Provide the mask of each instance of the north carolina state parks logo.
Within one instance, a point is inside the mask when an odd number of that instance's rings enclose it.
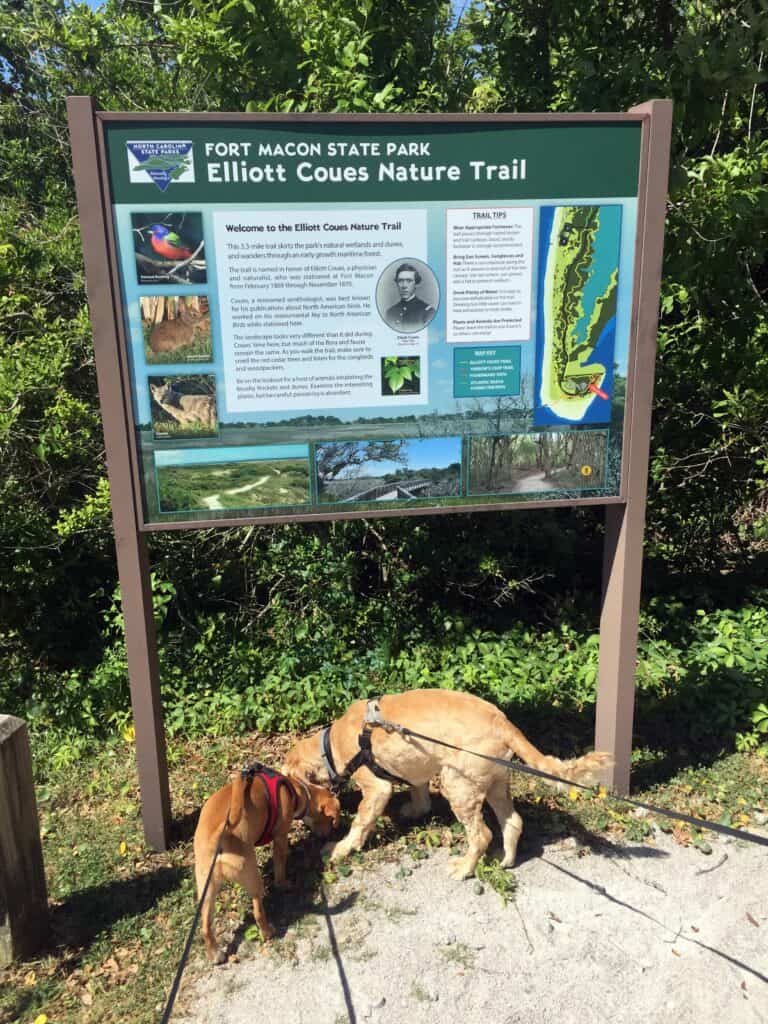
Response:
[[[176,183],[195,182],[193,146],[192,141],[138,141],[126,143],[130,178],[131,183],[146,184],[149,177],[163,193],[172,182]]]

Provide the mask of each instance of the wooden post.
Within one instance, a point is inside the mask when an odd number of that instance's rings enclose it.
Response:
[[[625,435],[623,457],[627,485],[626,506],[612,505],[606,508],[600,647],[595,736],[595,748],[613,753],[616,762],[609,783],[619,794],[629,793],[639,616],[655,358],[672,119],[672,103],[668,100],[654,100],[631,109],[635,113],[647,114],[644,171],[640,180],[638,234],[640,246],[635,272],[634,345],[634,368],[629,369],[634,384],[627,416],[629,428]]]
[[[13,960],[36,952],[46,938],[48,927],[47,894],[32,772],[32,762],[26,726],[21,719],[8,715],[0,715],[0,968],[6,966]]]
[[[121,368],[117,336],[117,313],[113,306],[106,221],[95,122],[95,106],[91,97],[71,97],[67,100],[77,196],[94,342],[94,349],[108,469],[130,688],[136,735],[136,753],[145,837],[151,848],[164,851],[169,845],[171,812],[156,636],[154,624],[148,553],[145,536],[138,531],[129,446],[130,431],[121,383]]]

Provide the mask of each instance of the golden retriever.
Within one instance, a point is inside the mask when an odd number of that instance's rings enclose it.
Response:
[[[370,734],[375,765],[411,785],[410,801],[402,808],[407,817],[426,815],[430,805],[429,780],[439,773],[441,790],[459,821],[464,825],[468,842],[467,854],[450,865],[450,874],[459,880],[472,876],[492,837],[483,820],[482,805],[486,799],[497,817],[503,837],[505,867],[513,866],[523,823],[509,794],[509,770],[500,765],[432,743],[376,728]],[[382,697],[378,703],[384,719],[454,745],[505,760],[515,755],[532,767],[590,786],[601,781],[612,760],[610,754],[594,752],[568,762],[540,753],[495,706],[468,693],[436,689],[423,689]],[[359,767],[351,776],[362,791],[362,799],[348,835],[332,847],[333,861],[361,849],[393,793],[393,783],[374,775],[368,767]],[[367,702],[363,700],[353,703],[344,715],[333,723],[327,735],[332,763],[339,775],[357,753]],[[322,731],[296,743],[287,754],[283,770],[311,782],[329,786],[335,782],[321,751]]]

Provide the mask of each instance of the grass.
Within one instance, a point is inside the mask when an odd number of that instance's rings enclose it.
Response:
[[[161,419],[153,419],[153,427],[156,437],[163,439],[172,438],[201,437],[213,437],[218,435],[218,427],[212,428],[203,424],[182,423],[169,419]]]
[[[465,944],[460,942],[450,944],[438,947],[439,954],[448,962],[455,964],[465,970],[470,970],[474,967],[476,956],[475,952],[471,948]]]
[[[169,747],[173,804],[176,816],[172,849],[162,854],[146,850],[138,809],[138,788],[132,747],[123,741],[109,743],[92,757],[58,758],[58,769],[36,752],[36,781],[51,909],[51,941],[45,953],[0,972],[0,1024],[31,1024],[43,1013],[50,1024],[155,1024],[168,993],[194,911],[191,842],[197,811],[204,798],[226,781],[228,768],[256,758],[278,765],[292,737],[267,738],[256,736],[188,742],[172,741]],[[734,753],[706,768],[684,767],[665,783],[637,795],[639,799],[740,827],[753,828],[768,811],[768,765],[757,757]],[[642,840],[654,817],[637,819],[631,808],[589,796],[559,795],[514,776],[512,784],[528,836],[572,835],[584,843],[621,838]],[[435,815],[425,823],[407,824],[396,816],[381,818],[367,850],[346,862],[353,872],[364,870],[384,860],[414,867],[437,848],[463,851],[463,833],[442,801],[435,799]],[[236,949],[240,960],[257,954],[261,944],[253,929],[248,897],[238,888],[227,888],[219,899],[217,930],[251,936]],[[321,869],[318,843],[299,832],[301,841],[292,852],[288,871],[305,880],[299,908],[318,898]],[[484,884],[512,899],[516,877],[486,858],[480,872]],[[283,903],[272,902],[270,854],[262,852],[269,917],[285,924]],[[209,971],[198,934],[185,978]],[[694,828],[671,822],[673,836],[679,843],[706,843]],[[295,956],[293,939],[287,936],[272,943],[271,955],[283,958]],[[357,798],[345,795],[346,826]],[[413,912],[392,906],[391,915]],[[299,913],[295,930],[305,926]],[[395,809],[406,797],[396,796]]]
[[[227,781],[227,768],[257,757],[278,764],[283,750],[253,738],[170,745],[171,783],[176,820],[174,844],[163,854],[146,850],[138,809],[138,786],[132,749],[126,743],[112,743],[92,758],[81,758],[36,784],[51,911],[51,944],[42,956],[0,972],[0,1024],[30,1024],[43,1013],[50,1024],[129,1022],[133,1024],[154,1024],[166,999],[195,907],[191,843],[197,811],[205,796]],[[216,919],[219,930],[234,929],[250,918],[249,900],[241,890],[232,887],[223,894]],[[192,952],[190,971],[207,969],[199,938]],[[271,866],[266,866],[265,877],[269,889]]]
[[[425,1003],[428,1002],[432,1002],[430,996],[427,990],[417,981],[413,981],[411,987],[411,996],[419,1002]]]
[[[476,871],[476,877],[498,893],[505,907],[513,899],[517,888],[517,880],[514,873],[502,867],[498,860],[492,860],[487,856],[483,856],[478,864]]]

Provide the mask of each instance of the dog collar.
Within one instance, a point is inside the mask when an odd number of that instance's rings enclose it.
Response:
[[[329,778],[331,787],[337,787],[344,777],[337,772],[333,759],[330,741],[330,736],[331,726],[327,726],[323,731],[320,740],[320,749],[321,757]]]
[[[296,786],[300,788],[303,795],[303,805],[302,802],[302,796],[296,793],[296,804],[294,810],[293,819],[298,820],[302,819],[307,815],[310,805],[310,794],[307,786],[301,779],[290,777],[289,780],[292,786]]]

